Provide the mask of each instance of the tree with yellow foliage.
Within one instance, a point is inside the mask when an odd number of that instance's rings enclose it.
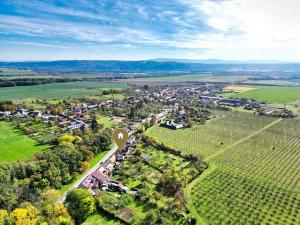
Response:
[[[66,142],[74,143],[78,143],[82,141],[81,137],[77,136],[74,136],[69,134],[66,134],[62,135],[62,136],[58,138],[58,141],[59,143]]]
[[[82,171],[80,172],[86,172],[90,167],[90,166],[89,162],[85,161],[83,162],[82,162],[80,170]]]
[[[51,190],[48,190],[42,194],[42,200],[41,202],[43,210],[43,214],[47,217],[48,223],[49,224],[69,225],[73,225],[74,223],[67,210],[64,206],[63,204],[56,204],[56,203],[60,197],[60,192],[54,189],[49,189]]]
[[[17,208],[10,213],[10,215],[13,220],[15,225],[36,225],[38,221],[40,218],[40,211],[35,207],[31,204],[29,202],[25,208]]]

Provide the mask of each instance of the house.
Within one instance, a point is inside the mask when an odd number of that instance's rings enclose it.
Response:
[[[107,170],[109,174],[111,174],[115,166],[115,163],[113,162],[111,162],[107,164],[106,167]]]
[[[90,189],[96,184],[96,178],[91,177],[93,176],[88,176],[88,178],[87,176],[85,180],[84,178],[84,180],[79,186],[83,188]]]
[[[18,117],[22,118],[27,116],[29,113],[26,109],[20,109],[14,114],[17,118]]]
[[[11,115],[12,112],[10,111],[3,111],[5,112],[0,112],[0,118],[5,118]]]
[[[96,171],[95,171],[91,173],[91,176],[96,179],[97,183],[97,186],[100,186],[107,183],[108,179],[108,177],[106,175],[99,173]]]
[[[233,99],[223,98],[225,99],[220,99],[218,103],[220,105],[235,107],[239,107],[239,106],[243,105],[242,100],[240,99]]]
[[[79,129],[84,126],[85,126],[85,124],[77,122],[73,122],[66,128],[70,131],[74,130]]]
[[[116,161],[118,161],[119,162],[124,160],[125,159],[124,155],[123,155],[119,152],[117,152],[115,156],[116,156]]]
[[[126,145],[129,147],[135,147],[136,143],[136,141],[135,136],[131,135],[133,136],[129,136],[131,137],[127,140]]]
[[[124,192],[128,192],[129,188],[124,185],[120,182],[116,181],[112,181],[108,183],[108,187],[113,190],[118,191]]]
[[[101,167],[97,170],[97,173],[102,174],[106,176],[109,176],[109,171],[103,166]]]
[[[36,117],[41,117],[42,116],[42,112],[39,110],[33,110],[35,111],[31,111],[30,114],[31,116]]]
[[[60,122],[59,123],[58,125],[61,127],[64,127],[72,123],[70,122],[72,121],[66,120],[64,120]]]
[[[97,104],[91,104],[93,105],[88,105],[87,108],[90,109],[96,109],[97,108]]]

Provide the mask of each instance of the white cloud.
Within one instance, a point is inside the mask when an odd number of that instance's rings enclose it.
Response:
[[[64,37],[71,38],[76,40],[107,43],[116,41],[120,42],[151,43],[160,43],[159,38],[147,31],[140,29],[141,30],[124,27],[115,27],[92,24],[84,23],[74,23],[65,21],[53,20],[39,19],[27,18],[19,16],[0,15],[0,32],[4,32],[29,36],[50,37]]]
[[[256,50],[259,54],[259,51],[289,51],[291,50],[300,51],[300,15],[299,11],[300,7],[300,0],[226,0],[222,1],[196,0],[178,0],[182,3],[190,7],[191,12],[194,16],[203,14],[207,24],[216,31],[207,33],[199,33],[196,37],[192,37],[189,44],[184,43],[183,46],[189,45],[191,47],[202,47],[206,46],[212,50],[220,51],[222,49],[236,51],[251,51]]]

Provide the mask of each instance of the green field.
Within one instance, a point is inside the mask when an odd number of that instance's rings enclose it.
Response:
[[[218,118],[208,122],[206,125],[197,125],[190,129],[173,130],[158,126],[152,127],[146,131],[146,134],[156,139],[159,143],[163,143],[171,146],[186,153],[199,154],[205,157],[215,154],[239,140],[243,138],[272,121],[272,118],[264,117],[258,117],[252,114],[237,112],[232,112],[227,115],[226,118]]]
[[[120,123],[119,121],[115,121],[110,118],[111,117],[105,116],[100,116],[100,117],[98,120],[97,119],[98,123],[105,124],[103,125],[107,128],[112,128]]]
[[[94,95],[101,94],[100,89],[107,88],[125,88],[126,84],[118,83],[91,82],[83,81],[81,82],[76,82],[60,83],[40,85],[28,86],[24,86],[10,87],[0,88],[0,101],[9,100],[16,100],[30,98],[48,99],[59,98],[78,97]]]
[[[87,218],[86,221],[81,225],[122,225],[124,224],[120,222],[112,217],[109,217],[109,216],[97,213],[95,213]]]
[[[285,104],[291,102],[293,102],[300,99],[300,87],[293,87],[263,86],[244,86],[247,87],[252,87],[257,88],[243,93],[230,93],[225,95],[225,96],[230,97],[247,98],[251,98],[259,100],[266,101],[270,103],[276,103]]]
[[[195,180],[186,188],[185,193],[189,209],[198,220],[198,224],[223,224],[234,225],[252,224],[287,225],[300,224],[300,148],[300,120],[294,119],[285,120],[281,119],[272,119],[239,112],[235,112],[222,118],[216,119],[202,126],[190,129],[174,131],[156,126],[147,131],[148,135],[156,138],[158,142],[169,144],[186,153],[191,153],[197,155],[204,155],[210,163],[209,169]],[[221,146],[217,145],[220,141],[225,143]]]
[[[123,81],[142,82],[148,81],[151,82],[239,82],[247,80],[247,76],[214,76],[206,74],[195,74],[191,75],[184,75],[172,76],[154,77],[127,79]]]
[[[0,162],[10,162],[20,160],[28,159],[32,157],[35,153],[43,150],[49,147],[44,145],[42,146],[37,145],[36,141],[23,134],[18,130],[13,127],[9,122],[0,121],[0,153],[1,157],[0,158]]]

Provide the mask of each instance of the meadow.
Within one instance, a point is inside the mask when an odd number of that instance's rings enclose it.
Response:
[[[95,213],[87,218],[86,220],[82,225],[115,225],[122,225],[125,224],[121,222],[112,217],[108,217],[110,216],[103,214],[105,213]]]
[[[0,162],[10,162],[20,160],[29,159],[37,152],[43,151],[43,150],[48,148],[48,146],[42,145],[37,145],[36,141],[32,139],[26,135],[21,133],[22,132],[14,128],[12,124],[8,122],[0,121],[0,153],[1,157],[0,158]]]
[[[250,87],[256,88],[242,93],[231,93],[224,95],[227,97],[247,98],[251,98],[259,100],[266,101],[270,103],[277,103],[284,104],[292,102],[294,102],[300,99],[300,87],[290,87],[268,86],[244,86],[246,87]]]
[[[238,112],[227,113],[222,117],[211,121],[204,125],[188,129],[175,131],[159,127],[154,127],[147,131],[148,135],[155,137],[158,142],[169,144],[178,150],[196,155],[203,155],[210,164],[209,169],[192,182],[185,190],[185,194],[188,201],[188,206],[190,210],[198,220],[198,224],[229,224],[252,224],[287,225],[300,224],[300,151],[300,120],[290,119],[274,119]],[[220,147],[219,142],[224,142]]]
[[[112,128],[117,126],[117,125],[121,122],[113,120],[108,116],[99,116],[101,117],[97,119],[98,123],[100,123],[104,125],[106,129],[107,128]]]
[[[58,83],[41,85],[27,86],[10,87],[0,88],[0,101],[11,100],[17,100],[29,98],[42,99],[52,99],[57,98],[57,99],[73,97],[80,97],[100,94],[100,89],[107,88],[125,88],[127,85],[120,83],[114,83],[83,81],[79,81],[81,82],[76,82]]]

